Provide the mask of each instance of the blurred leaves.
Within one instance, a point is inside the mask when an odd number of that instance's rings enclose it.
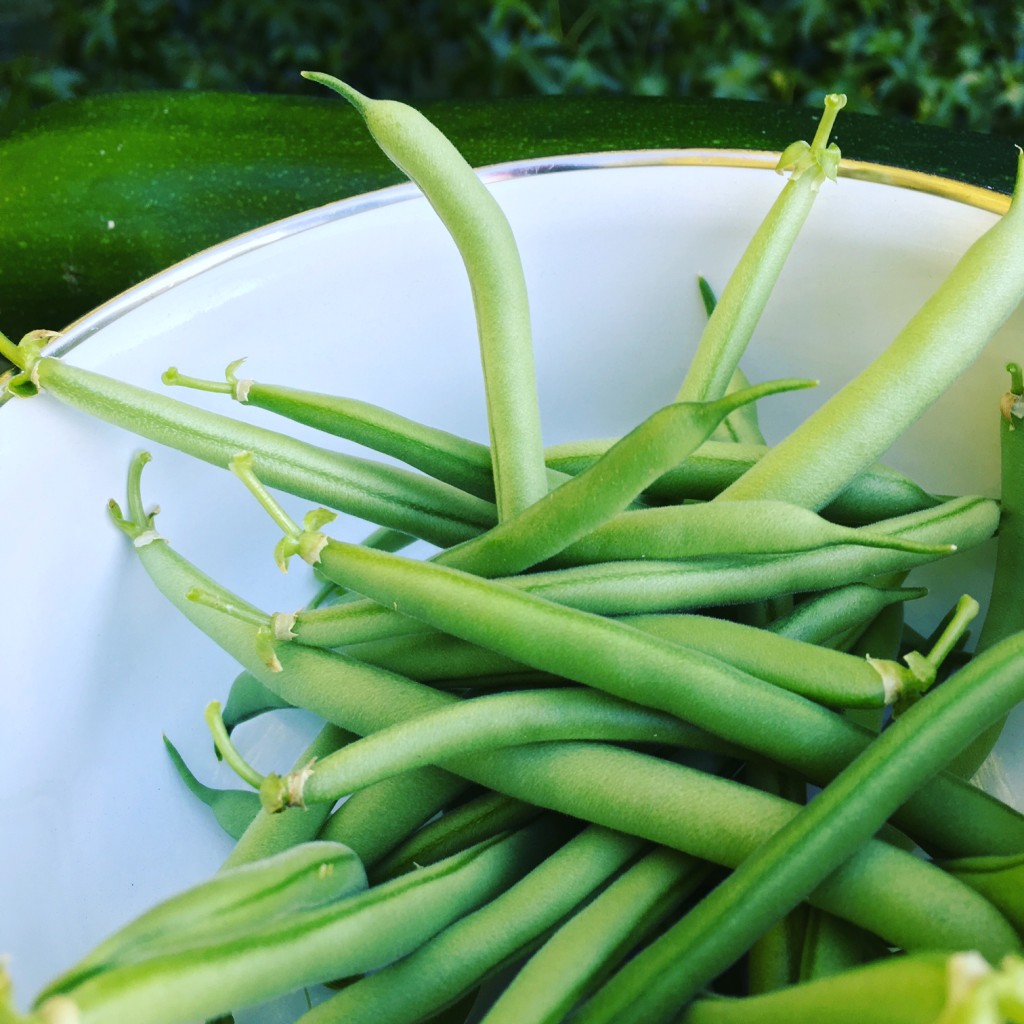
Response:
[[[851,109],[944,125],[1021,136],[1024,125],[1024,9],[1013,0],[974,3],[969,0],[768,0],[740,5],[712,0],[495,0],[487,6],[465,0],[380,0],[360,4],[337,0],[49,0],[0,0],[0,131],[9,128],[31,108],[59,99],[103,91],[169,88],[309,93],[297,72],[310,66],[339,74],[370,94],[411,99],[569,93],[605,93],[762,99],[815,106],[826,91],[846,90]]]

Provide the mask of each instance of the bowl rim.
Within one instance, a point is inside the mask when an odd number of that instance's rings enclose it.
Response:
[[[47,344],[44,355],[62,357],[112,322],[152,298],[233,259],[281,240],[341,219],[422,197],[421,189],[410,181],[388,186],[319,206],[241,233],[198,252],[141,281],[73,322]],[[780,156],[779,151],[724,148],[688,148],[607,151],[518,159],[477,168],[476,173],[485,184],[557,173],[645,167],[712,167],[775,170]],[[1011,197],[984,187],[930,173],[879,163],[843,158],[839,163],[838,176],[928,194],[998,214],[1006,213]],[[0,408],[13,396],[5,390],[0,396]],[[0,388],[15,371],[0,374]]]

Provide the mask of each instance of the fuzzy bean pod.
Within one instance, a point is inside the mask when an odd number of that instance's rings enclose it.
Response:
[[[350,849],[340,844],[314,841],[305,843],[259,861],[232,868],[153,907],[94,948],[89,955],[49,985],[39,996],[40,1001],[71,990],[102,972],[199,946],[226,942],[257,927],[266,927],[278,919],[328,906],[368,888],[366,874],[360,861]]]
[[[515,515],[548,492],[542,445],[527,294],[520,256],[510,227],[496,200],[446,137],[416,110],[399,102],[371,100],[332,76],[316,72],[303,72],[303,76],[335,91],[355,107],[383,152],[420,188],[448,230],[465,263],[475,307],[485,385],[496,498],[500,520]]]
[[[530,829],[489,842],[465,853],[325,907],[291,914],[275,925],[252,922],[250,927],[231,938],[176,952],[163,953],[126,965],[115,965],[66,989],[49,1005],[77,1024],[123,1024],[130,1019],[155,1024],[183,1024],[258,1003],[308,985],[374,970],[412,951],[455,920],[496,896],[536,861],[540,836]],[[37,1010],[43,1020],[48,1009],[44,1001]]]

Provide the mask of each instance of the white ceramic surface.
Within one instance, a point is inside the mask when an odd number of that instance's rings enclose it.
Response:
[[[127,461],[140,441],[42,398],[9,402],[0,411],[0,490],[5,520],[0,607],[4,647],[0,704],[0,952],[8,953],[20,1003],[129,915],[216,870],[231,843],[179,783],[163,751],[161,731],[171,736],[200,777],[214,784],[235,784],[214,762],[201,715],[207,700],[224,697],[235,672],[230,662],[163,604],[104,511],[108,497],[123,497]],[[350,394],[476,439],[486,438],[484,411],[469,291],[457,252],[423,199],[406,187],[316,211],[211,251],[146,283],[77,325],[65,338],[71,362],[153,387],[168,364],[197,376],[218,377],[229,360],[248,355],[247,376]],[[698,272],[720,287],[782,183],[765,169],[674,166],[663,154],[601,159],[599,169],[489,176],[520,242],[531,295],[545,437],[548,443],[620,433],[673,396],[703,320],[695,283]],[[763,402],[760,415],[769,440],[775,440],[881,349],[995,215],[931,195],[852,179],[825,186],[744,364],[749,377],[813,376],[821,388]],[[146,501],[161,504],[160,529],[187,556],[267,610],[297,607],[312,588],[300,569],[283,578],[271,562],[275,527],[230,475],[151,445],[155,458],[143,477]],[[957,388],[917,425],[887,459],[936,492],[995,492],[997,483],[996,403],[1024,321],[1019,314]],[[301,714],[286,714],[239,731],[244,748],[263,768],[280,767],[296,754],[312,726]],[[984,575],[946,565],[926,575],[934,595],[910,611],[918,624],[930,624],[966,586],[984,596]],[[217,397],[178,390],[178,398],[263,421],[270,419]],[[366,529],[343,517],[339,530],[358,538]]]

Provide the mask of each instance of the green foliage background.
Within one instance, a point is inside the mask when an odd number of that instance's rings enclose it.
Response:
[[[310,92],[296,71],[310,67],[337,73],[370,94],[408,99],[489,97],[554,93],[607,93],[757,99],[816,105],[825,91],[847,91],[850,109],[1024,138],[1024,6],[1013,0],[888,0],[763,0],[745,5],[716,0],[420,0],[96,0],[0,0],[0,131],[10,128],[32,108],[59,99],[105,91],[156,88]]]

